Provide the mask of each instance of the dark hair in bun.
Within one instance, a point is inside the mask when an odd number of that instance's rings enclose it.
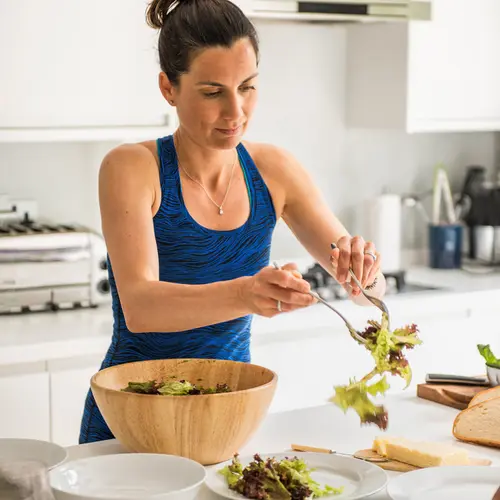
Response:
[[[147,23],[152,27],[160,30],[158,46],[160,66],[173,84],[178,84],[180,75],[189,71],[190,63],[198,51],[206,48],[218,46],[230,48],[235,42],[243,38],[249,38],[258,59],[259,54],[258,39],[255,28],[239,7],[229,0],[152,0],[148,6],[146,16]]]

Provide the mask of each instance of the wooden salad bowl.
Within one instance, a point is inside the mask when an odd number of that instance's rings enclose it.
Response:
[[[266,415],[274,395],[277,383],[277,375],[269,369],[252,364],[225,360],[193,359],[167,359],[135,362],[109,367],[95,374],[91,380],[91,388],[99,409],[113,434],[126,449],[131,452],[172,454],[192,459],[204,465],[216,464],[229,459],[248,441],[258,428]],[[174,396],[140,394],[122,391],[130,382],[165,381],[176,379],[207,387],[214,387],[218,384],[228,384],[232,392],[213,394]]]

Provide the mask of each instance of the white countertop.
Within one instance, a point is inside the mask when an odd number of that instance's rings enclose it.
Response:
[[[381,433],[375,426],[360,426],[356,415],[350,411],[346,416],[332,404],[324,406],[268,415],[264,423],[253,438],[240,452],[242,456],[258,453],[277,453],[289,450],[292,443],[335,449],[340,452],[351,453],[361,449],[370,448],[374,437]],[[496,449],[469,445],[456,441],[451,435],[452,423],[458,411],[450,408],[416,398],[412,393],[389,395],[384,401],[389,413],[389,435],[403,436],[410,439],[438,441],[452,443],[469,451],[471,456],[491,459],[495,466],[500,466],[500,450]],[[122,453],[124,451],[117,441],[113,440],[68,448],[70,460],[106,454]],[[209,500],[220,498],[205,488],[199,496],[199,500]],[[389,500],[388,494],[384,491],[369,498],[376,500]],[[395,477],[398,473],[388,472],[389,478]]]
[[[90,355],[103,356],[110,343],[113,322],[110,304],[95,309],[26,314],[0,317],[0,365],[36,362]],[[407,275],[407,282],[442,287],[442,290],[387,296],[386,301],[391,311],[396,311],[402,317],[409,317],[405,312],[414,309],[416,300],[422,310],[438,312],[443,315],[473,307],[485,307],[497,299],[500,288],[500,274],[480,275],[471,274],[460,271],[438,271],[425,268],[417,268],[409,271]],[[255,316],[252,330],[254,343],[269,342],[272,338],[270,334],[297,330],[297,325],[307,325],[311,329],[332,325],[332,316],[329,310],[318,304],[310,308],[281,315],[271,319]],[[338,301],[335,305],[353,321],[364,321],[373,316],[372,308],[360,307],[349,301]]]

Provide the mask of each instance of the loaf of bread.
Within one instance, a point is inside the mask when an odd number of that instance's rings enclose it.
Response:
[[[489,399],[494,399],[492,398],[500,397],[500,386],[496,386],[488,389],[486,389],[480,392],[473,397],[468,406],[470,407],[480,403]]]
[[[453,435],[459,440],[476,444],[494,447],[500,447],[500,394],[495,397],[487,397],[495,393],[496,388],[483,391],[476,396],[478,402],[474,405],[472,400],[470,406],[459,413],[455,419],[453,426]]]

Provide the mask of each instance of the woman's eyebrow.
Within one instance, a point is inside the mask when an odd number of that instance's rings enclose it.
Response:
[[[220,83],[213,81],[200,81],[195,85],[202,86],[202,85],[207,86],[220,87],[224,87],[224,85]],[[257,76],[258,76],[258,73],[255,73],[250,76],[241,82],[241,84],[244,84],[251,80]]]

